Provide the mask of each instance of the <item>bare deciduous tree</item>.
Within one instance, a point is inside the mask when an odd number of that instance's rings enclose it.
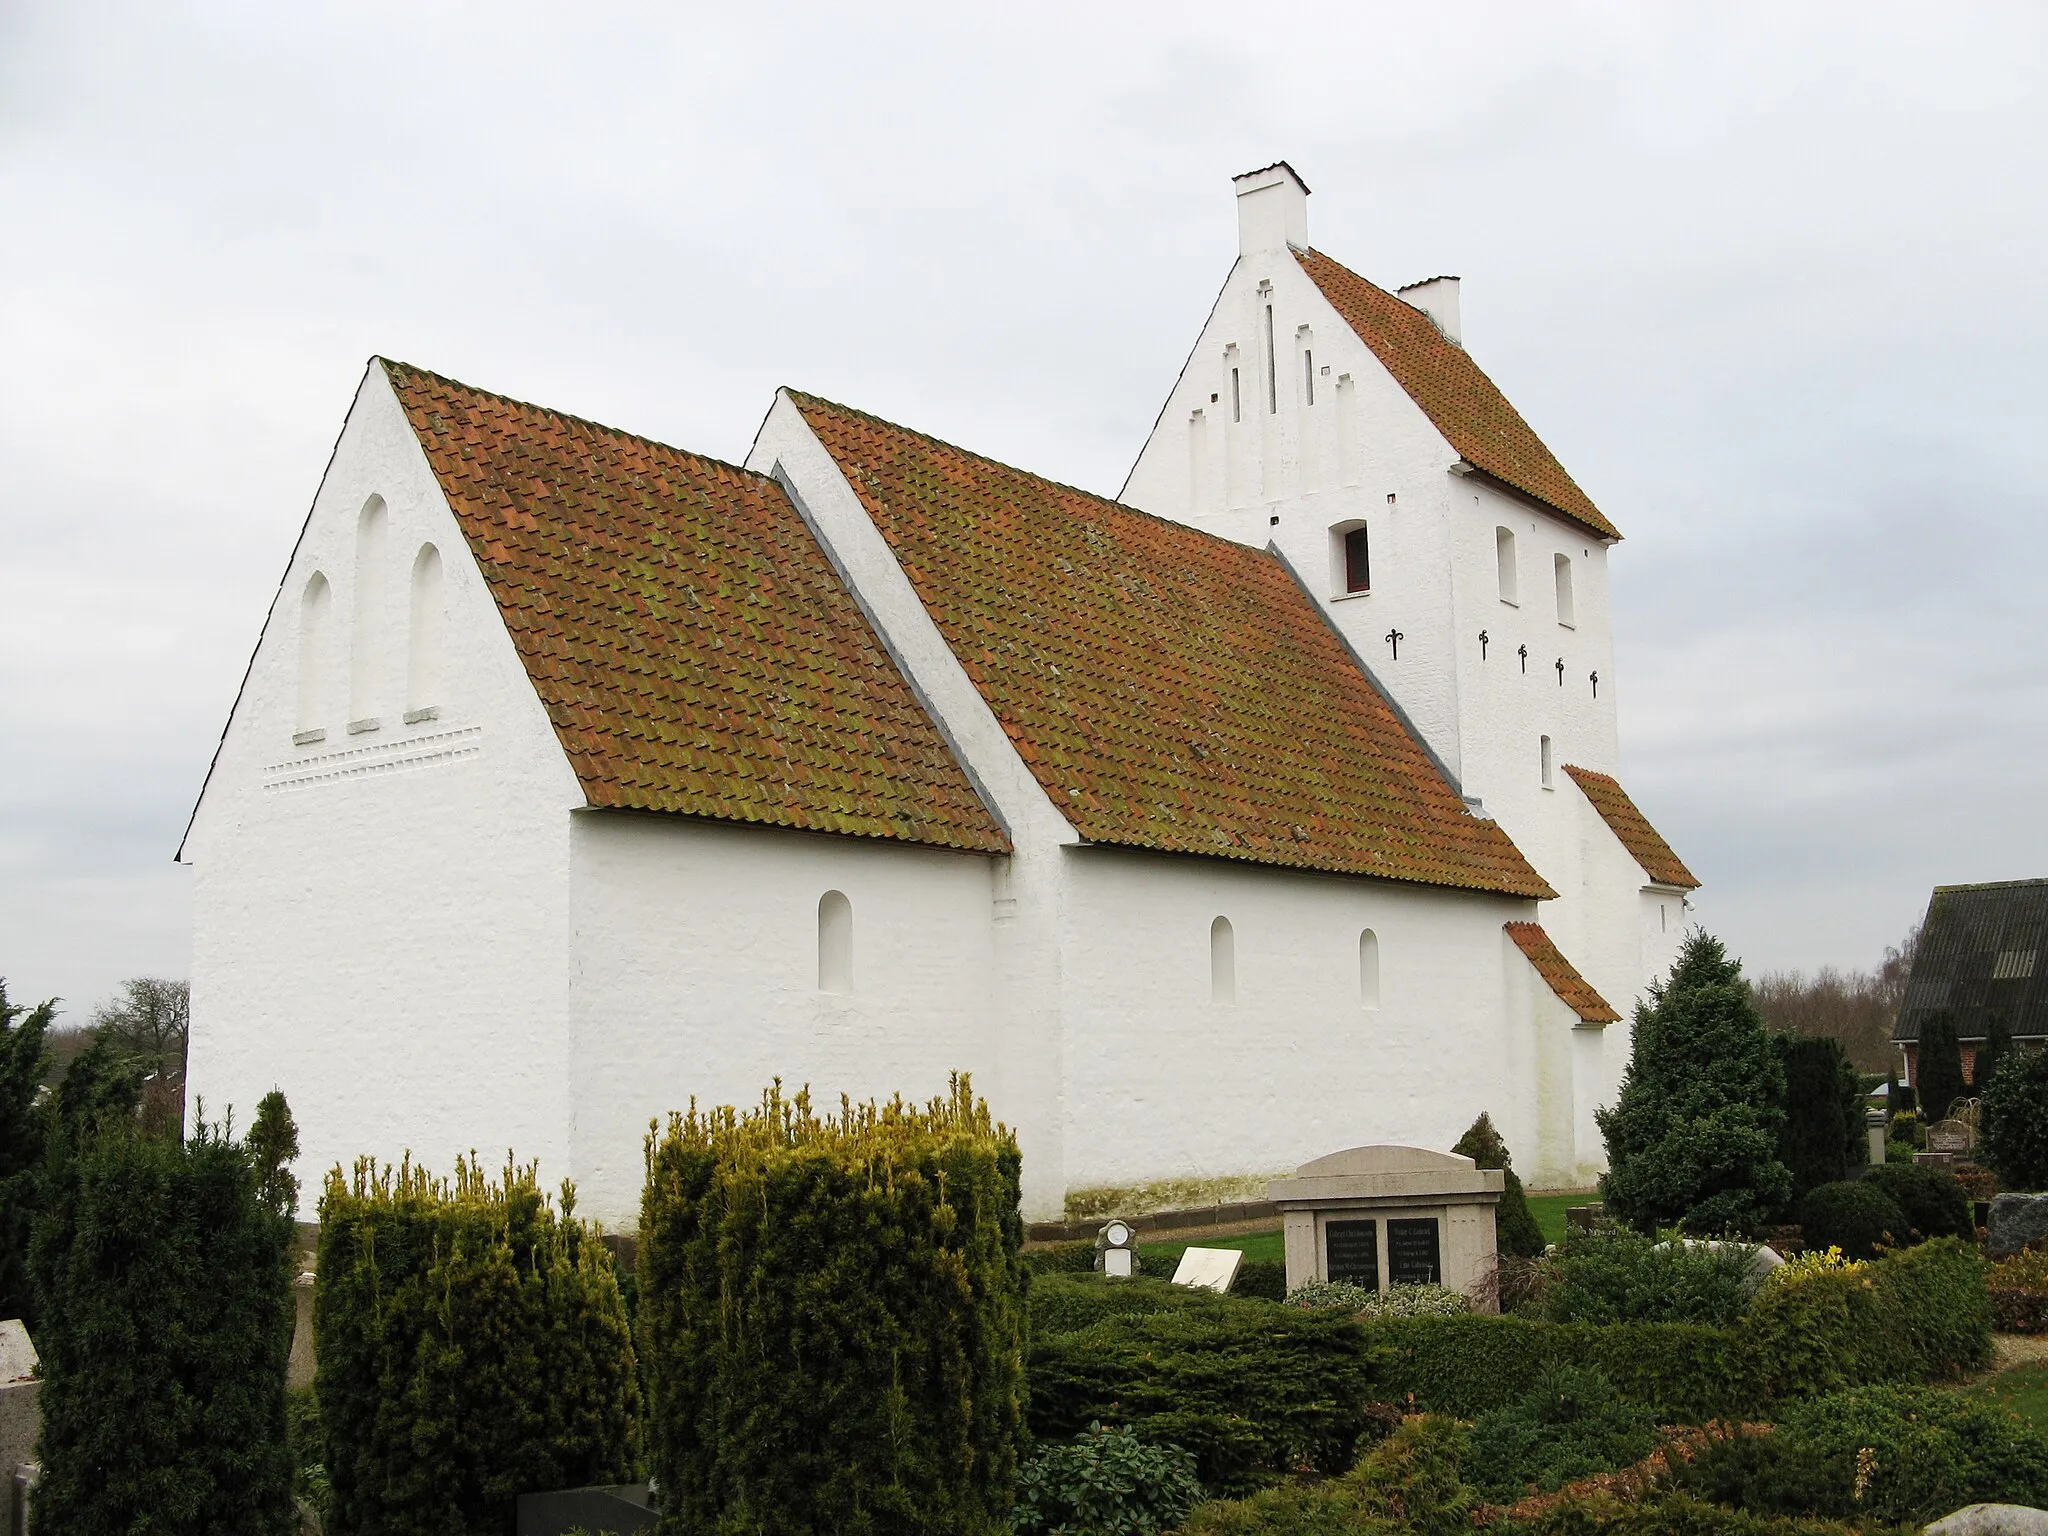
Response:
[[[1838,1039],[1858,1070],[1883,1073],[1896,1065],[1896,1054],[1890,1040],[1917,948],[1919,929],[1917,924],[1896,947],[1888,947],[1880,964],[1871,971],[1845,971],[1825,966],[1811,975],[1798,971],[1766,972],[1752,985],[1756,1005],[1772,1030]]]
[[[96,1008],[90,1027],[106,1037],[120,1053],[136,1061],[168,1085],[183,1086],[189,1030],[189,989],[186,981],[144,977],[123,982],[121,996]]]

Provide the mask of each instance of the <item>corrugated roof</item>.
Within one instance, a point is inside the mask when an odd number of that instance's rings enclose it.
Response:
[[[1352,659],[1320,610],[1274,556],[1039,478],[843,406],[793,392],[791,397],[860,498],[946,640],[1053,803],[1089,841],[1545,898],[1554,894],[1497,824],[1475,817]]]
[[[2048,1036],[2048,879],[1936,887],[1923,922],[1893,1038],[1902,1043],[1918,1041],[1922,1024],[1939,1011],[1951,1013],[1960,1039],[1983,1039],[1993,1015],[2003,1015],[2011,1035],[2023,1037]]]
[[[1618,1021],[1620,1016],[1585,979],[1562,953],[1541,925],[1533,922],[1509,922],[1503,928],[1556,996],[1585,1023],[1609,1023]]]
[[[1605,538],[1620,539],[1620,533],[1577,484],[1504,395],[1461,345],[1450,340],[1424,312],[1317,251],[1294,251],[1297,261],[1329,302],[1463,458],[1485,474],[1541,502]]]
[[[592,806],[685,814],[990,852],[1009,844],[784,493],[772,480],[741,468],[460,384],[422,369],[386,361],[383,366],[501,612],[513,642]]]
[[[1568,764],[1564,768],[1652,882],[1687,889],[1697,889],[1701,885],[1612,776]]]

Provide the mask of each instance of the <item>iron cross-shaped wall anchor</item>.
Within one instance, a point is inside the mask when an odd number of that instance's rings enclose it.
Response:
[[[1489,636],[1487,631],[1483,629],[1479,633],[1478,637],[1482,650],[1482,660],[1486,660],[1487,649],[1489,642]]]
[[[1597,671],[1590,672],[1590,677],[1592,688],[1592,696],[1597,700],[1599,679]]]
[[[1558,683],[1561,688],[1564,683],[1565,663],[1561,657],[1555,662],[1555,668],[1558,674]]]
[[[1520,659],[1521,669],[1522,674],[1526,674],[1527,669],[1528,649],[1526,645],[1522,645],[1518,647],[1517,653]]]
[[[1394,659],[1398,660],[1398,647],[1401,640],[1405,638],[1405,634],[1397,629],[1390,629],[1385,638],[1391,646]]]

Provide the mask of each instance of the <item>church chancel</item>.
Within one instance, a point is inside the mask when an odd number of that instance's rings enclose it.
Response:
[[[1471,1295],[1483,1310],[1493,1310],[1488,1280],[1495,1257],[1495,1209],[1505,1184],[1501,1171],[1478,1169],[1469,1158],[1406,1146],[1366,1146],[1332,1154],[1299,1167],[1293,1177],[1273,1182],[1269,1196],[1283,1213],[1289,1291],[1314,1281],[1346,1282],[1377,1291],[1401,1284],[1437,1284]]]

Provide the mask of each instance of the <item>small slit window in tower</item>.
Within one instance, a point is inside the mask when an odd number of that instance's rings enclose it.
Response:
[[[1344,591],[1348,593],[1360,593],[1369,591],[1371,586],[1368,527],[1363,523],[1342,532],[1342,547]]]
[[[1374,1010],[1379,1009],[1381,996],[1380,947],[1376,933],[1370,929],[1364,929],[1359,936],[1358,948],[1360,1004],[1363,1009]]]
[[[1241,379],[1239,367],[1232,367],[1230,371],[1230,382],[1232,417],[1233,424],[1241,421]]]
[[[853,990],[853,939],[850,901],[843,893],[833,890],[822,895],[818,908],[818,986],[821,991],[837,994],[851,994]]]
[[[1233,927],[1227,917],[1219,916],[1213,920],[1210,931],[1211,989],[1212,1002],[1218,1004],[1235,1004],[1237,994]]]
[[[1305,403],[1312,408],[1315,403],[1315,368],[1312,350],[1303,349],[1304,369]]]
[[[1547,790],[1554,789],[1553,748],[1551,736],[1541,735],[1539,741],[1540,771],[1542,787]]]
[[[1518,582],[1514,532],[1502,525],[1496,528],[1496,553],[1499,599],[1514,606],[1518,604]]]
[[[1264,307],[1266,380],[1268,387],[1268,402],[1269,414],[1277,414],[1277,382],[1273,306],[1269,303]]]
[[[322,730],[326,719],[331,657],[332,623],[332,589],[325,575],[316,571],[307,583],[302,596],[299,639],[298,732],[302,735]]]
[[[410,612],[407,681],[407,722],[415,723],[439,705],[441,654],[443,639],[442,560],[435,545],[424,544],[416,555],[411,574]]]
[[[1575,608],[1572,563],[1568,555],[1560,554],[1554,555],[1554,566],[1557,618],[1559,624],[1566,627],[1575,627]]]

